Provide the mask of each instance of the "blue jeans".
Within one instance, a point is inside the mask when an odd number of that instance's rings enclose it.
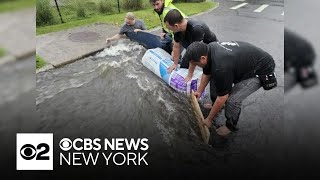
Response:
[[[161,41],[162,49],[163,49],[170,54],[171,54],[173,47],[173,42],[172,44],[173,39],[172,38],[171,33],[166,33],[163,40],[162,38]]]

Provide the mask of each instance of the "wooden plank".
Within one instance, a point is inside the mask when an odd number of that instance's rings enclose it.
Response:
[[[208,127],[203,124],[204,118],[197,99],[195,96],[193,90],[190,96],[191,98],[191,104],[197,120],[200,130],[203,141],[207,144],[208,144],[210,136],[210,133]]]

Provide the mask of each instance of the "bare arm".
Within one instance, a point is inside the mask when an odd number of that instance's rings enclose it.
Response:
[[[179,60],[180,54],[180,50],[181,46],[180,43],[174,42],[173,49],[173,53],[172,55],[174,63],[171,67],[168,68],[168,73],[170,73],[177,68]]]
[[[202,74],[201,81],[198,89],[196,93],[197,98],[199,98],[203,92],[210,80],[211,76],[212,75],[208,75]]]
[[[191,80],[193,75],[194,69],[195,71],[196,66],[191,63],[189,63],[188,75],[185,77],[185,82],[187,82]]]
[[[108,43],[114,40],[120,39],[120,38],[124,36],[125,35],[119,34],[114,35],[113,37],[109,38],[106,39],[106,43]]]
[[[212,122],[217,113],[218,113],[227,100],[229,96],[229,94],[227,94],[223,96],[218,96],[216,100],[213,105],[213,106],[210,111],[209,116],[208,114],[207,120]]]

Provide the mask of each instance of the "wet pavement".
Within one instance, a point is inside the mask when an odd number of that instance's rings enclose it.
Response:
[[[218,138],[212,129],[210,144],[206,145],[201,142],[196,121],[187,98],[171,89],[160,79],[141,64],[141,59],[145,51],[141,46],[127,40],[122,40],[113,46],[96,55],[78,61],[60,68],[37,74],[37,95],[36,102],[41,121],[38,132],[53,132],[57,139],[64,137],[147,137],[150,141],[150,169],[156,174],[172,177],[176,175],[185,176],[196,174],[209,177],[222,176],[228,177],[233,176],[256,177],[272,171],[271,177],[280,172],[274,164],[275,160],[279,166],[283,160],[283,146],[281,146],[283,134],[283,14],[283,5],[271,5],[260,13],[252,12],[261,5],[249,2],[245,7],[235,10],[229,9],[240,2],[228,1],[220,1],[220,6],[215,10],[196,17],[205,21],[217,35],[219,40],[241,40],[255,44],[270,53],[275,58],[279,86],[271,91],[265,91],[261,89],[244,101],[244,105],[239,123],[240,130],[226,139]],[[56,173],[58,178],[66,168],[71,171],[76,169],[65,167],[57,167]],[[145,171],[135,169],[135,171],[127,171],[134,174]]]
[[[292,89],[285,94],[285,107],[284,111],[285,117],[285,132],[288,151],[288,155],[292,161],[288,162],[296,169],[299,169],[299,171],[309,175],[316,174],[318,167],[320,167],[320,155],[319,157],[320,143],[319,139],[320,135],[319,130],[320,124],[318,112],[319,112],[319,108],[320,96],[319,97],[320,88],[319,84],[311,88],[304,89],[297,83]],[[316,54],[314,68],[319,78],[320,75],[320,60],[319,56],[320,50],[320,40],[318,30],[320,26],[317,20],[319,13],[318,7],[320,2],[315,0],[310,0],[305,3],[301,4],[301,2],[297,0],[292,0],[290,1],[286,1],[286,21],[285,26],[290,30],[296,33],[311,44]],[[303,166],[300,165],[302,161]]]

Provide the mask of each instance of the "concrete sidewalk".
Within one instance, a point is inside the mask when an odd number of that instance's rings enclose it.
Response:
[[[42,68],[36,71],[38,72],[52,68],[56,68],[75,61],[105,48],[107,45],[105,41],[107,37],[111,37],[120,31],[120,27],[100,23],[90,24],[92,25],[82,26],[57,32],[50,33],[38,36],[37,35],[36,41],[37,45],[36,49],[37,55],[41,56],[46,62],[47,66]]]
[[[36,38],[37,43],[36,48],[37,55],[41,56],[45,60],[47,65],[41,68],[36,70],[37,73],[58,67],[68,64],[92,54],[104,49],[105,48],[116,42],[114,41],[110,44],[106,44],[105,40],[107,37],[111,37],[118,33],[121,27],[103,23],[96,23],[90,25],[82,26],[61,31],[41,35]],[[152,33],[160,33],[160,28],[154,28],[156,29],[151,29]]]
[[[36,22],[36,11],[35,7],[12,12],[0,14],[0,23],[1,21],[0,30],[0,48],[2,48],[6,51],[6,55],[0,58],[0,65],[8,62],[13,61],[27,57],[35,54],[36,50],[35,34],[36,30],[35,28]]]

